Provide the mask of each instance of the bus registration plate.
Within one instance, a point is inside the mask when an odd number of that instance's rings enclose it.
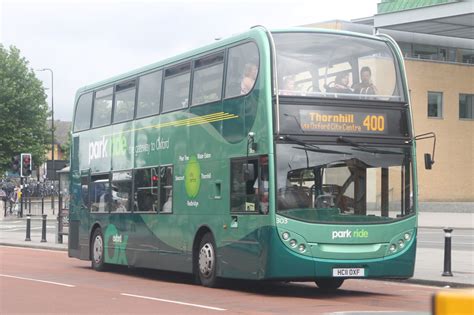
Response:
[[[364,277],[365,275],[365,269],[363,268],[334,268],[333,271],[333,277]]]

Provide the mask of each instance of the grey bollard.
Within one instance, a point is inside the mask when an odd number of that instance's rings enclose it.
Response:
[[[48,215],[44,214],[42,216],[42,237],[41,242],[47,242],[46,237],[46,220],[47,216]]]
[[[453,275],[451,271],[451,234],[453,230],[452,228],[446,228],[444,229],[443,229],[445,233],[445,238],[444,259],[444,270],[442,274],[442,276],[450,276],[452,277]]]
[[[25,241],[31,241],[31,216],[29,215],[27,215],[27,221],[26,232],[26,236]]]

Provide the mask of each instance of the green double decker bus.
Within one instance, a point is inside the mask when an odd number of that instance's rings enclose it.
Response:
[[[384,35],[371,36],[346,32],[300,28],[269,31],[263,27],[254,27],[248,31],[201,48],[79,89],[76,96],[71,156],[69,256],[91,261],[94,269],[103,270],[110,264],[115,264],[190,273],[204,286],[215,287],[221,278],[268,280],[313,281],[322,289],[337,289],[347,278],[409,278],[414,272],[417,225],[417,188],[415,146],[409,97],[402,56],[396,42]]]

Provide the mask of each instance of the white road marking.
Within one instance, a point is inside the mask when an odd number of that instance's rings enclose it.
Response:
[[[0,223],[0,227],[3,226],[8,226],[12,224],[15,224],[24,223],[24,221],[8,221],[8,223],[4,224]]]
[[[346,311],[342,312],[337,312],[329,313],[327,314],[334,315],[343,315],[362,314],[388,314],[392,315],[396,314],[405,315],[428,315],[430,314],[425,312],[405,311],[356,311],[358,312],[350,311]]]
[[[0,225],[1,230],[2,229],[16,228],[19,226],[17,225]]]
[[[137,295],[124,293],[121,293],[121,295],[126,296],[139,298],[157,301],[171,303],[176,304],[189,306],[207,309],[219,311],[226,311],[226,309],[196,304],[187,303],[183,302],[170,300],[162,299],[151,297]]]
[[[437,232],[433,232],[423,231],[418,233],[418,236],[425,234],[435,234],[444,237],[444,233],[445,234],[443,231]],[[473,234],[458,234],[453,231],[451,234],[452,234],[452,237],[473,237]]]
[[[31,250],[38,251],[42,251],[46,252],[57,253],[66,254],[66,252],[64,251],[58,250],[54,250],[42,249],[36,248],[20,247],[12,246],[0,245],[0,248],[11,249]]]
[[[21,231],[25,231],[25,228],[11,228],[13,229],[4,230],[4,232],[10,232]]]
[[[4,232],[11,232],[22,231],[26,231],[26,228],[22,227],[24,228],[16,228],[6,229],[2,231]],[[40,230],[43,228],[41,227],[31,227],[30,230]],[[55,226],[47,226],[47,230],[51,230],[55,228]]]
[[[68,287],[75,287],[75,285],[66,284],[62,283],[55,282],[42,280],[37,279],[27,278],[15,276],[10,275],[0,274],[0,277],[4,277],[17,279],[31,281],[39,282],[44,283],[56,285]]]
[[[31,230],[36,229],[42,229],[41,225],[40,227],[31,227]],[[47,229],[51,229],[55,228],[55,226],[46,226]]]
[[[418,243],[423,243],[440,244],[444,244],[444,242],[426,241],[418,241]],[[474,243],[470,243],[456,242],[452,242],[452,245],[474,245]]]
[[[428,285],[419,284],[409,283],[399,283],[400,287],[401,285],[406,286],[412,287],[427,288],[433,288],[436,286]],[[398,283],[392,282],[383,281],[384,284],[391,287],[397,284]],[[380,281],[382,280],[372,279],[369,281]]]

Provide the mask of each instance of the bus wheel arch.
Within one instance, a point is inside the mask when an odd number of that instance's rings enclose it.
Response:
[[[196,234],[193,244],[193,272],[196,282],[208,287],[217,287],[219,283],[217,276],[217,255],[215,239],[213,234],[209,227],[203,225]]]

